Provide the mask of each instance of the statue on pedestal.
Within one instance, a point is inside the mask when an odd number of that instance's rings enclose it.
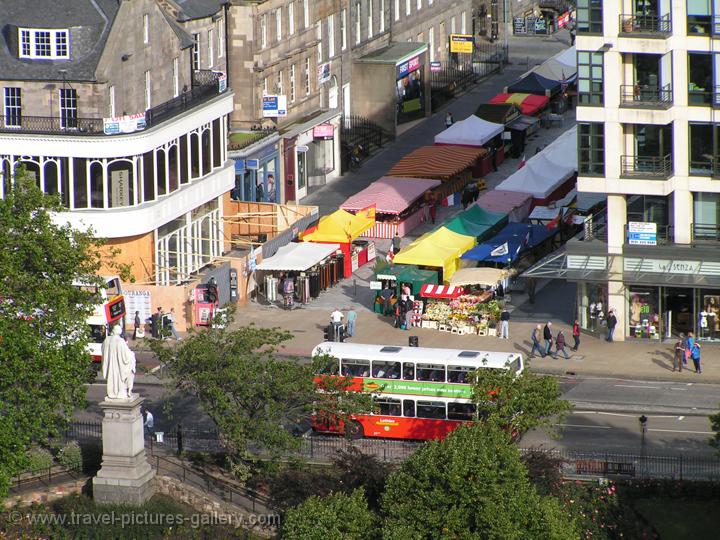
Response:
[[[121,336],[122,330],[119,325],[115,325],[102,344],[102,363],[101,367],[103,376],[106,380],[106,400],[128,400],[133,398],[132,392],[136,367],[136,360],[135,355]]]

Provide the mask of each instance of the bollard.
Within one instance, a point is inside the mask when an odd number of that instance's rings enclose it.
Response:
[[[178,424],[177,429],[177,446],[178,450],[177,451],[178,455],[181,455],[183,451],[183,442],[182,429],[181,424]]]
[[[354,292],[353,296],[356,297],[357,295],[357,280],[355,279],[353,280],[354,284]]]

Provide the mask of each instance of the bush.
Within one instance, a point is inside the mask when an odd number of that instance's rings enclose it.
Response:
[[[80,445],[75,441],[71,441],[64,445],[57,454],[57,461],[68,469],[73,470],[80,470],[83,463]]]
[[[83,473],[91,475],[97,472],[101,468],[102,456],[102,443],[99,441],[85,442],[80,448],[81,452],[82,467]]]
[[[30,472],[35,473],[47,470],[52,466],[54,462],[52,454],[45,448],[36,447],[27,451],[26,456],[28,465],[26,469]]]

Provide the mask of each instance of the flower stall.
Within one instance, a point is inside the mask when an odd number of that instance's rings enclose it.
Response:
[[[452,286],[439,286],[425,285],[421,291],[421,296],[427,298],[427,305],[423,315],[421,324],[423,328],[431,328],[456,334],[495,335],[495,330],[500,311],[491,291],[485,291],[478,294],[468,294],[464,288]]]

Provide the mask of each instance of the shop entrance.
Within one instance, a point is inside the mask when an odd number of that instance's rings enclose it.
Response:
[[[681,333],[686,334],[694,329],[693,312],[694,314],[693,295],[693,290],[688,288],[664,288],[663,308],[665,321],[669,321],[671,333],[674,337]]]

